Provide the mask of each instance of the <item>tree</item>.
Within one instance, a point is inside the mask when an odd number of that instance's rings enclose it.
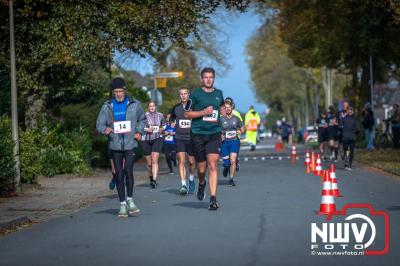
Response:
[[[375,1],[370,0],[366,1],[360,0],[353,1],[339,0],[331,1],[283,0],[279,6],[281,23],[282,38],[288,45],[289,56],[293,59],[296,65],[306,67],[319,67],[326,66],[352,75],[352,93],[359,96],[355,99],[359,104],[370,99],[369,91],[369,70],[368,57],[372,56],[376,81],[384,81],[388,73],[392,72],[394,67],[399,64],[400,56],[400,50],[398,46],[400,39],[398,4],[391,0]],[[361,78],[358,77],[361,72]]]
[[[210,1],[202,0],[183,2],[179,0],[165,1],[116,1],[112,0],[98,1],[94,0],[82,1],[73,0],[61,1],[39,0],[22,0],[15,3],[17,71],[18,86],[26,105],[25,114],[27,126],[36,126],[36,116],[45,110],[49,95],[51,90],[62,91],[64,83],[74,82],[80,75],[79,70],[80,66],[88,64],[103,64],[109,60],[111,52],[117,50],[123,51],[128,49],[139,54],[144,54],[154,49],[163,49],[167,42],[178,46],[185,45],[185,39],[191,34],[197,35],[199,26],[207,20],[209,15],[222,5],[228,8],[244,10],[250,2],[245,0],[239,1],[228,0],[222,1]],[[8,45],[9,35],[7,27],[0,27],[0,34],[0,65],[9,67],[9,49]],[[0,18],[8,18],[8,9],[7,2],[1,1],[0,6]],[[66,80],[54,80],[54,76],[64,76]]]
[[[300,122],[305,111],[304,107],[305,89],[304,89],[308,79],[308,74],[306,70],[294,65],[292,60],[287,55],[287,47],[280,37],[280,32],[275,19],[268,19],[260,28],[247,45],[247,53],[256,95],[274,109],[283,113],[290,118],[296,125],[300,125]]]

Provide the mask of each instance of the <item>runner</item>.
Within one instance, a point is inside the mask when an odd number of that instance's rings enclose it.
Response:
[[[349,107],[349,103],[346,101],[344,101],[343,104],[343,108],[340,112],[339,110],[338,119],[339,119],[338,124],[339,124],[338,131],[338,141],[339,153],[342,161],[344,161],[344,153],[343,144],[342,129],[341,124],[342,126],[342,120],[345,116],[346,117]]]
[[[344,165],[345,169],[351,171],[352,169],[352,163],[354,156],[354,150],[357,137],[359,133],[359,129],[357,123],[357,122],[353,114],[353,110],[350,106],[347,113],[347,114],[342,120],[343,138],[343,145],[345,157],[345,161]]]
[[[328,128],[328,122],[326,117],[326,113],[324,110],[320,115],[320,116],[316,121],[316,122],[318,129],[318,140],[320,152],[324,160],[326,160],[325,151],[326,153],[326,147],[329,139]]]
[[[278,130],[281,136],[283,144],[284,143],[286,142],[288,145],[290,142],[292,131],[292,126],[288,123],[287,122],[285,117],[283,117],[282,120],[281,124],[278,126]]]
[[[167,114],[166,119],[167,124],[164,133],[164,143],[163,147],[166,160],[169,171],[170,174],[174,174],[172,165],[176,166],[177,162],[176,161],[176,138],[175,140],[176,130],[175,123],[171,122],[171,114]]]
[[[206,196],[205,190],[206,186],[206,181],[205,176],[208,167],[208,171],[210,194],[210,201],[209,210],[217,210],[219,207],[216,197],[217,189],[218,175],[217,162],[218,164],[221,142],[221,127],[219,123],[219,108],[224,99],[222,91],[214,88],[215,71],[211,68],[204,68],[201,72],[202,88],[198,88],[191,94],[189,103],[185,106],[186,113],[184,117],[192,119],[192,134],[193,146],[195,153],[199,182],[197,196],[199,200],[204,200]]]
[[[138,214],[139,210],[135,204],[133,198],[133,187],[134,183],[133,172],[133,167],[135,151],[137,144],[135,140],[139,141],[145,126],[146,119],[140,102],[127,96],[125,91],[126,87],[125,82],[122,78],[116,77],[110,84],[110,89],[113,90],[114,97],[104,103],[99,113],[96,123],[96,127],[99,133],[108,136],[109,140],[109,148],[114,165],[117,177],[116,183],[120,202],[120,209],[118,215],[120,217],[125,217]],[[127,198],[125,196],[125,190],[126,188]]]
[[[161,153],[163,146],[163,139],[162,134],[166,125],[166,121],[162,113],[157,112],[156,104],[151,100],[148,105],[148,112],[144,115],[146,115],[147,121],[145,129],[144,129],[146,133],[142,142],[143,151],[146,159],[147,164],[147,168],[149,172],[150,185],[154,190],[157,185],[157,180],[159,168],[158,162],[160,153]]]
[[[233,109],[232,114],[236,116],[242,123],[243,125],[243,119],[241,115],[235,108],[235,104],[232,98],[230,97],[228,97],[224,100],[226,101],[230,101],[232,103],[232,107]],[[240,166],[239,151],[237,154],[236,167],[236,171],[238,171],[240,170]],[[221,116],[223,116],[222,114],[221,112]],[[239,147],[240,149],[240,146]]]
[[[178,167],[179,175],[181,182],[180,190],[179,191],[181,195],[185,195],[189,192],[190,193],[195,193],[195,178],[194,174],[196,166],[195,161],[191,137],[191,119],[185,118],[185,111],[183,106],[187,104],[189,97],[189,90],[184,87],[179,90],[180,103],[174,106],[171,112],[171,120],[175,122],[176,128],[176,143],[178,162]],[[186,180],[186,154],[188,155],[189,169],[189,188],[187,187]]]
[[[244,128],[242,123],[238,117],[233,114],[233,102],[230,100],[225,100],[224,107],[225,105],[226,115],[222,117],[221,116],[222,136],[223,140],[221,150],[221,156],[223,160],[223,165],[224,169],[223,171],[223,175],[225,178],[229,172],[230,176],[229,185],[235,186],[234,178],[236,167],[236,162],[237,156],[239,152],[240,146],[240,142],[239,138],[240,134],[244,132]]]
[[[245,116],[246,136],[246,138],[250,145],[250,150],[253,151],[256,149],[257,139],[258,127],[260,124],[260,119],[259,114],[255,111],[253,106],[249,106],[249,110]]]
[[[110,190],[114,190],[116,185],[117,176],[114,165],[112,158],[111,150],[107,149],[107,157],[109,158],[110,162],[112,175],[111,179],[109,183],[109,188]]]
[[[329,110],[327,114],[328,130],[329,145],[330,151],[330,159],[335,162],[337,162],[338,154],[339,141],[338,124],[339,122],[338,115],[335,110],[333,106],[329,106]]]

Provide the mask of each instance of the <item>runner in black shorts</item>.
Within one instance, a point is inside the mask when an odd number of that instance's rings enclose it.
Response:
[[[216,198],[218,175],[217,162],[218,164],[221,142],[221,127],[219,123],[219,112],[221,104],[224,99],[222,91],[214,88],[215,71],[211,68],[204,68],[201,72],[202,88],[198,88],[191,94],[190,99],[185,107],[186,112],[184,117],[192,119],[192,129],[191,127],[194,153],[197,164],[197,168],[199,181],[199,186],[197,196],[199,200],[204,200],[205,196],[206,179],[205,179],[207,168],[208,168],[210,195],[210,201],[209,210],[217,210],[219,206]]]
[[[179,91],[179,95],[181,102],[173,107],[171,114],[171,120],[175,122],[176,134],[175,136],[176,140],[176,145],[178,161],[179,174],[181,182],[180,193],[181,195],[185,195],[189,192],[190,193],[195,193],[195,187],[194,174],[196,165],[195,162],[191,137],[191,119],[185,118],[185,114],[184,107],[187,103],[189,98],[189,92],[187,88],[181,88]],[[186,161],[186,154],[188,154],[189,168],[189,188],[187,187],[186,180],[186,169],[185,165]]]
[[[329,139],[328,128],[328,123],[326,117],[326,111],[322,112],[320,116],[316,121],[318,129],[318,138],[320,153],[321,151],[321,156],[325,159],[326,159],[325,154],[327,144]]]
[[[338,122],[339,120],[336,111],[335,111],[333,106],[329,106],[329,112],[327,113],[328,131],[329,138],[330,158],[332,160],[337,161],[338,153],[339,141],[338,143],[339,137]]]
[[[143,152],[146,159],[148,171],[149,171],[150,185],[153,189],[156,188],[157,182],[156,184],[157,179],[159,166],[158,165],[159,156],[162,151],[163,143],[163,139],[162,134],[166,125],[166,121],[163,115],[157,111],[155,102],[151,101],[148,105],[148,112],[146,112],[147,123],[145,129],[146,134],[143,138],[142,143]]]

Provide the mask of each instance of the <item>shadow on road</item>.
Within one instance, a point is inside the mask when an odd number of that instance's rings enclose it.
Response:
[[[118,195],[116,194],[112,195],[108,195],[103,197],[103,198],[110,199],[114,199],[118,198]]]
[[[179,189],[164,189],[166,190],[161,190],[161,192],[168,193],[175,195],[180,195],[179,193]]]
[[[199,209],[203,209],[208,207],[209,204],[210,203],[202,201],[204,202],[185,202],[173,204],[173,206],[178,206],[190,208]]]
[[[387,209],[385,210],[392,211],[400,211],[400,206],[389,206],[385,208]]]
[[[218,181],[218,185],[229,185],[229,179],[227,178],[223,178],[225,179],[219,179]]]
[[[112,209],[109,209],[96,212],[94,213],[97,214],[106,214],[117,215],[118,213],[118,209],[116,208]]]

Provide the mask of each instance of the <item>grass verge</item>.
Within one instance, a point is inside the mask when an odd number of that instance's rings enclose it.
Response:
[[[363,150],[356,150],[356,160],[366,165],[375,167],[392,174],[400,176],[400,150],[388,149],[382,149],[378,150],[371,151]]]

